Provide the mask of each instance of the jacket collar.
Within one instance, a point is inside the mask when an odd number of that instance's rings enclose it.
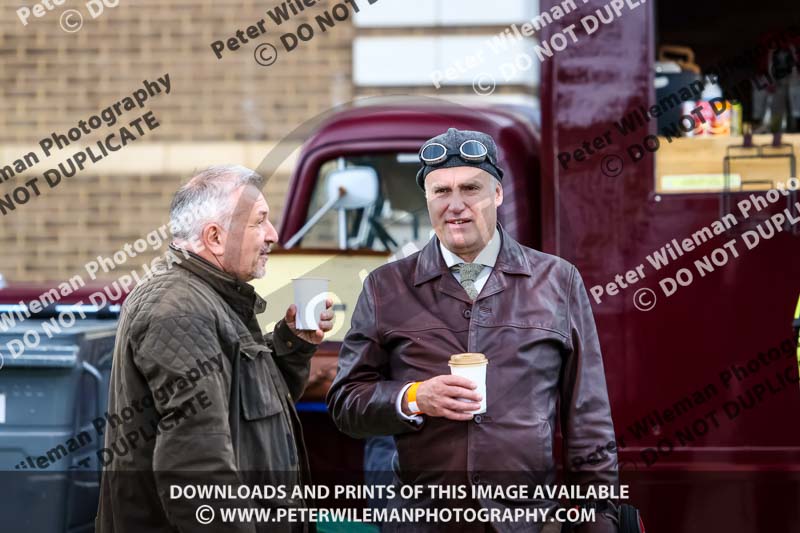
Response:
[[[253,286],[223,271],[195,253],[170,244],[169,253],[174,256],[178,265],[197,276],[214,289],[233,310],[247,322],[255,314],[262,313],[266,308],[266,301],[257,294]]]
[[[511,237],[498,222],[497,228],[500,234],[501,240],[500,250],[493,269],[509,274],[532,276],[532,271],[520,244]],[[418,286],[450,271],[440,251],[438,237],[434,236],[421,251],[417,263],[414,276],[414,285]]]

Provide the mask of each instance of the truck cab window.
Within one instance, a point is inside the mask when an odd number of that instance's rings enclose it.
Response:
[[[307,220],[311,219],[329,200],[329,192],[326,187],[327,180],[334,171],[350,168],[373,168],[378,177],[378,192],[375,201],[366,207],[346,210],[346,248],[353,250],[396,251],[411,243],[420,248],[429,240],[432,230],[427,211],[424,193],[416,186],[414,178],[419,167],[417,153],[381,153],[342,157],[325,162],[319,170],[315,187],[309,206]],[[336,209],[330,209],[306,233],[297,246],[306,249],[340,249],[339,222],[340,218]]]

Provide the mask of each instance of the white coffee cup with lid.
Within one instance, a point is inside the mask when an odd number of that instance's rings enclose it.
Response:
[[[451,370],[451,374],[464,377],[474,382],[477,386],[476,390],[482,397],[480,408],[471,414],[481,414],[486,412],[487,408],[487,393],[486,380],[488,360],[484,354],[478,353],[462,353],[452,355],[448,363]]]

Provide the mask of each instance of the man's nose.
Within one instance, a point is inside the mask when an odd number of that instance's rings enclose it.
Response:
[[[267,231],[265,235],[265,241],[269,243],[270,245],[276,243],[278,240],[278,234],[274,226],[269,221]]]
[[[451,196],[449,204],[449,210],[453,212],[461,212],[466,208],[466,204],[463,199],[461,193],[456,191]]]

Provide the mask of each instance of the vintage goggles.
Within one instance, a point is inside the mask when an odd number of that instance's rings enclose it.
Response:
[[[488,151],[485,145],[479,141],[475,140],[467,140],[461,144],[458,151],[452,150],[448,150],[446,146],[436,142],[425,145],[420,152],[420,160],[425,164],[429,166],[436,166],[442,164],[452,156],[458,156],[466,162],[475,164],[480,163],[488,159]]]

